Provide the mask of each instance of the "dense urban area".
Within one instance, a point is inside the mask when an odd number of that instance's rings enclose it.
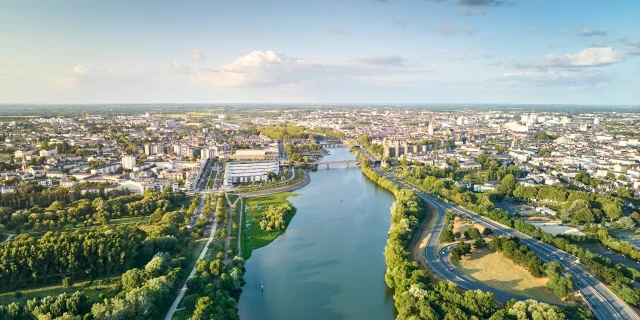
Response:
[[[397,319],[640,319],[640,113],[632,108],[524,106],[308,106],[106,105],[102,106],[5,106],[0,108],[0,319],[240,319],[239,302],[248,285],[245,276],[252,255],[284,234],[292,220],[302,213],[289,201],[299,188],[302,193],[323,170],[361,170],[361,175],[396,197],[386,221],[390,221],[386,247],[379,249],[379,258],[385,260],[384,281],[391,291]],[[266,296],[274,284],[261,282],[259,290]],[[349,150],[350,158],[331,158],[339,150]],[[354,233],[371,232],[364,223]]]

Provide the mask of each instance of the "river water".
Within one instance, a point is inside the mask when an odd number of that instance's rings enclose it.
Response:
[[[267,246],[254,251],[246,263],[245,284],[239,303],[240,318],[244,320],[353,319],[395,319],[392,296],[384,281],[385,266],[383,252],[390,223],[390,208],[394,199],[392,195],[367,179],[353,163],[348,169],[345,165],[320,166],[318,172],[312,172],[310,184],[294,192],[299,196],[288,198],[298,210],[285,233]],[[322,160],[355,159],[346,148],[329,149],[333,153]],[[264,280],[264,293],[259,287]]]

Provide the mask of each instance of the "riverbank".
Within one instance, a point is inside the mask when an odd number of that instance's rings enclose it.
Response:
[[[296,213],[283,234],[267,245],[254,251],[246,262],[245,285],[238,305],[241,319],[282,320],[315,319],[361,319],[384,320],[395,319],[392,296],[384,282],[385,265],[383,253],[390,224],[389,209],[393,201],[393,195],[367,180],[357,166],[333,165],[328,169],[321,167],[318,171],[309,173],[313,182],[295,192],[298,196],[286,198],[296,207]],[[345,148],[332,150],[325,160],[329,161],[352,160],[354,156]]]
[[[295,197],[296,194],[289,192],[284,192],[275,194],[245,198],[245,203],[244,214],[242,214],[241,228],[242,226],[241,239],[242,256],[246,261],[250,258],[253,251],[268,245],[285,232],[287,227],[295,214],[296,208],[286,199],[289,197]],[[287,211],[284,216],[284,228],[276,228],[269,230],[263,230],[260,225],[261,220],[264,218],[270,207],[276,208],[286,205],[290,206],[292,209]]]
[[[311,180],[308,171],[304,171],[304,176],[302,180],[293,184],[286,186],[278,188],[271,189],[252,192],[242,193],[238,194],[245,198],[261,196],[287,192],[290,192],[303,187],[309,184]]]

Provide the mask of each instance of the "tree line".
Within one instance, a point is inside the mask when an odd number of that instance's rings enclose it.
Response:
[[[420,269],[416,262],[410,261],[407,249],[420,223],[426,217],[426,204],[411,191],[402,189],[387,179],[380,176],[370,168],[365,166],[361,170],[366,176],[384,188],[394,193],[396,199],[391,210],[391,224],[385,254],[387,269],[385,276],[386,283],[394,292],[395,305],[398,312],[397,319],[490,319],[494,320],[507,319],[516,319],[516,315],[521,319],[590,319],[589,313],[581,315],[582,310],[574,307],[568,307],[564,310],[554,306],[533,301],[521,302],[510,301],[504,309],[498,309],[497,302],[492,294],[476,290],[460,293],[455,284],[448,282],[430,282],[426,271]],[[520,312],[522,308],[526,309],[531,305],[535,305],[537,312],[526,311]]]

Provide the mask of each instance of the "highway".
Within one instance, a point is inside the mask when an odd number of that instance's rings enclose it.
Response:
[[[584,299],[596,317],[600,319],[640,319],[638,315],[623,301],[617,297],[614,293],[594,276],[585,271],[577,261],[577,258],[550,245],[510,228],[455,205],[442,203],[438,198],[428,194],[414,191],[418,196],[436,208],[438,213],[437,220],[425,250],[425,259],[429,266],[442,278],[455,283],[465,289],[477,289],[492,292],[497,299],[504,301],[514,298],[520,300],[524,298],[516,295],[488,287],[483,284],[464,277],[447,263],[446,259],[440,259],[440,255],[447,255],[448,248],[438,249],[440,235],[445,225],[445,213],[447,209],[480,225],[493,229],[495,234],[507,237],[512,236],[520,238],[522,243],[538,255],[543,262],[556,261],[565,267],[565,271],[573,276],[574,287]],[[413,189],[404,183],[389,176],[377,168],[373,168],[376,172],[405,189]]]

